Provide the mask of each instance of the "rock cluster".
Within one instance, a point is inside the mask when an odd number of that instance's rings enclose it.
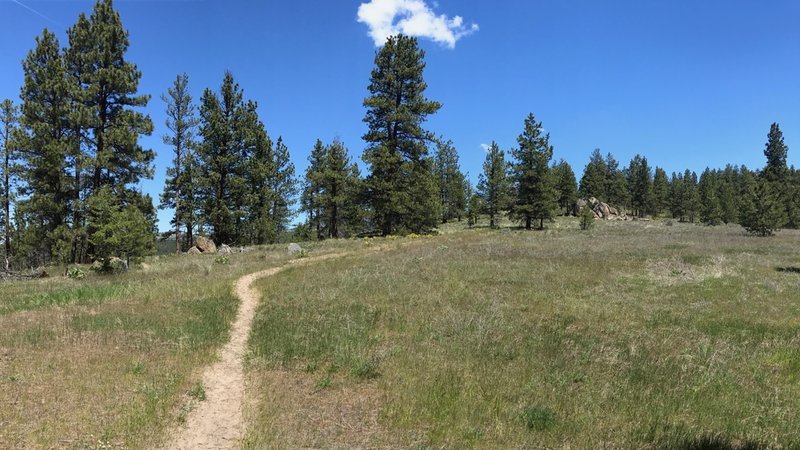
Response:
[[[209,238],[203,236],[199,236],[195,242],[195,246],[191,247],[187,252],[189,254],[214,254],[218,252],[216,244]],[[230,248],[226,245],[223,244],[223,247],[227,248],[230,253]]]
[[[588,200],[580,199],[576,202],[574,209],[575,214],[578,214],[582,207],[589,207],[597,219],[611,220],[620,219],[626,219],[625,215],[615,208],[604,202],[600,201],[594,197],[590,197]]]

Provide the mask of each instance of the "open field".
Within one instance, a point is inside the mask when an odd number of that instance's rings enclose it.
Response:
[[[165,256],[149,260],[144,267],[125,274],[110,276],[88,275],[83,281],[54,277],[37,281],[3,283],[0,293],[0,448],[147,448],[162,442],[169,430],[182,422],[194,403],[204,396],[199,370],[215,360],[215,350],[228,339],[229,327],[239,305],[232,293],[232,282],[246,273],[283,264],[288,258],[284,246],[272,246],[229,256],[226,265],[216,261],[214,256]],[[325,253],[350,243],[329,243],[317,253]]]
[[[800,438],[800,234],[788,230],[771,239],[747,237],[739,227],[707,227],[657,222],[603,222],[591,232],[580,233],[575,222],[560,222],[544,232],[478,231],[417,239],[402,248],[289,270],[260,282],[265,296],[251,335],[247,448],[799,448]]]
[[[544,232],[448,228],[436,237],[334,241],[306,245],[312,254],[348,253],[344,257],[287,269],[254,285],[264,294],[250,338],[245,391],[246,448],[799,448],[800,436],[800,232],[784,231],[774,238],[749,238],[737,227],[708,227],[658,222],[608,222],[582,233],[574,220],[560,220]],[[285,245],[231,255],[227,264],[216,263],[214,257],[160,257],[127,274],[72,280],[59,277],[27,282],[4,283],[0,295],[0,448],[150,448],[163,444],[205,394],[200,374],[226,339],[239,302],[232,294],[232,283],[242,275],[287,263]]]

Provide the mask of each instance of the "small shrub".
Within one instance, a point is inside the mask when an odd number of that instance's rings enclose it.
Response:
[[[140,375],[144,373],[145,369],[144,364],[140,362],[136,362],[136,363],[130,366],[128,372],[135,375]]]
[[[202,383],[198,382],[193,386],[189,389],[188,394],[191,397],[199,401],[203,401],[206,400],[206,395],[204,387]]]
[[[590,229],[594,226],[594,222],[595,218],[593,212],[588,206],[584,206],[580,211],[579,216],[579,222],[581,230],[585,231]]]
[[[223,255],[220,255],[216,257],[214,261],[216,264],[225,265],[229,264],[229,259],[228,257]]]
[[[73,279],[80,280],[85,278],[86,274],[83,270],[77,267],[71,267],[67,272],[67,277],[71,279]]]
[[[366,380],[367,379],[373,379],[378,377],[379,373],[377,369],[377,363],[373,360],[367,360],[361,359],[356,361],[352,367],[351,372],[354,376],[360,379]]]
[[[520,419],[529,430],[541,432],[552,428],[555,423],[556,419],[554,412],[548,408],[536,406],[529,406],[521,414]]]
[[[317,389],[321,390],[324,389],[328,388],[332,385],[332,381],[330,377],[326,375],[326,376],[320,379],[316,384]]]

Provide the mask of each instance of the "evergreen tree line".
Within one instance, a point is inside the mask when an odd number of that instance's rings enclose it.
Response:
[[[712,225],[737,222],[753,233],[767,235],[782,227],[800,226],[800,173],[786,164],[787,149],[777,123],[772,125],[765,150],[768,165],[761,171],[729,166],[722,170],[707,169],[699,176],[688,170],[668,176],[662,168],[651,169],[646,158],[638,154],[623,169],[610,153],[593,152],[579,182],[567,161],[554,162],[550,137],[531,113],[508,156],[495,142],[489,145],[477,187],[471,186],[460,167],[454,143],[425,129],[425,121],[443,105],[425,97],[424,52],[414,37],[392,35],[376,54],[365,100],[366,148],[361,156],[369,172],[362,178],[343,141],[315,142],[303,180],[297,179],[283,139],[271,140],[254,101],[247,99],[231,73],[227,72],[218,91],[205,89],[197,105],[190,96],[188,75],[179,75],[163,97],[167,114],[165,142],[173,156],[159,206],[176,211],[171,221],[178,253],[192,245],[199,234],[208,235],[217,243],[243,245],[273,243],[288,232],[296,199],[307,220],[296,229],[298,236],[319,239],[371,234],[378,235],[431,232],[441,223],[465,219],[472,226],[485,214],[493,228],[502,214],[528,228],[542,228],[558,214],[575,214],[576,199],[594,197],[637,217],[660,216]],[[1,214],[6,267],[55,263],[80,263],[117,256],[135,258],[154,252],[156,232],[154,201],[136,189],[139,182],[153,176],[154,151],[142,148],[138,138],[153,133],[152,119],[138,111],[151,100],[137,92],[141,72],[125,58],[129,37],[111,0],[99,0],[89,16],[82,14],[67,32],[69,44],[62,49],[55,35],[45,29],[23,63],[24,80],[18,108],[9,99],[0,103],[0,141],[2,145]]]
[[[134,259],[154,252],[157,233],[154,200],[135,188],[141,180],[152,178],[154,152],[139,145],[140,137],[152,134],[154,126],[150,117],[138,111],[149,103],[150,96],[137,94],[141,71],[125,58],[130,39],[111,0],[97,1],[90,15],[81,14],[75,24],[67,30],[68,44],[62,48],[55,34],[45,29],[23,62],[24,83],[21,89],[19,107],[9,100],[0,102],[0,143],[2,147],[2,210],[0,214],[5,268],[100,261],[106,265],[113,256]],[[296,185],[289,153],[281,138],[273,143],[259,119],[255,102],[247,101],[230,73],[226,73],[219,93],[206,88],[198,106],[192,103],[186,75],[178,76],[164,99],[167,109],[169,135],[163,141],[174,149],[174,161],[169,170],[160,207],[175,209],[176,251],[189,247],[197,234],[209,234],[217,243],[246,244],[272,242],[288,228]]]
[[[248,100],[230,72],[226,72],[218,93],[205,88],[198,106],[194,105],[188,89],[188,74],[179,75],[163,99],[167,107],[167,128],[171,132],[164,137],[164,143],[173,148],[173,163],[168,169],[160,207],[173,209],[175,214],[171,221],[174,231],[177,253],[192,246],[196,235],[203,233],[219,244],[244,245],[273,243],[288,229],[292,206],[297,190],[294,167],[290,160],[289,150],[280,136],[274,143],[258,115],[256,102]]]
[[[727,166],[722,170],[705,169],[700,176],[688,169],[670,176],[660,167],[651,168],[646,158],[636,154],[627,167],[621,168],[611,153],[603,155],[598,148],[593,151],[578,184],[570,165],[564,161],[549,165],[553,151],[547,135],[542,135],[542,127],[531,114],[525,121],[523,133],[518,138],[519,147],[511,149],[512,160],[507,162],[503,151],[494,143],[489,147],[477,191],[468,202],[474,213],[469,213],[471,218],[480,213],[488,214],[490,227],[494,227],[498,216],[504,213],[531,229],[531,219],[538,220],[538,229],[557,214],[579,214],[575,207],[578,197],[585,199],[594,198],[607,203],[634,217],[669,217],[685,222],[713,225],[739,223],[753,234],[768,235],[781,228],[800,228],[800,170],[786,166],[788,150],[778,124],[772,124],[764,152],[768,162],[763,170],[751,170],[744,166]]]

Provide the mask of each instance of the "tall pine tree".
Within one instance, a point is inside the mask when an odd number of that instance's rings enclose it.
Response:
[[[442,209],[442,223],[446,223],[451,220],[456,219],[460,221],[466,209],[466,178],[460,169],[458,154],[452,142],[452,141],[437,140],[437,147],[435,157],[435,173],[438,184],[439,196]]]
[[[196,109],[188,89],[188,76],[184,74],[176,77],[172,87],[168,89],[167,95],[162,95],[162,99],[166,104],[166,125],[171,133],[163,136],[163,142],[173,148],[174,155],[172,166],[167,169],[167,177],[161,199],[160,208],[173,208],[175,213],[171,223],[175,227],[176,253],[181,253],[181,226],[185,227],[186,233],[186,245],[190,247],[193,243],[193,231],[195,211],[193,176],[195,170],[194,163],[195,132],[199,122],[196,115]]]
[[[322,181],[322,176],[324,169],[325,160],[327,156],[328,149],[319,138],[317,140],[308,158],[309,164],[305,173],[305,177],[301,199],[301,210],[306,213],[309,226],[314,233],[317,239],[323,239],[323,222],[321,209]]]
[[[0,198],[2,202],[2,209],[0,213],[2,220],[4,248],[4,259],[6,272],[10,267],[10,258],[12,253],[11,240],[12,229],[11,224],[11,205],[13,200],[12,185],[16,172],[17,151],[14,146],[12,139],[12,135],[18,127],[18,110],[11,100],[5,99],[0,104],[0,140],[2,163],[2,186],[0,186]]]
[[[129,45],[129,36],[111,0],[99,0],[88,17],[82,13],[75,25],[68,30],[69,44],[64,56],[72,103],[69,127],[78,137],[71,153],[74,168],[72,225],[75,236],[80,237],[83,226],[83,193],[88,192],[86,200],[108,186],[114,199],[110,207],[123,210],[130,205],[140,205],[142,215],[146,216],[153,206],[140,203],[143,198],[133,188],[142,178],[153,178],[154,151],[141,147],[139,140],[141,136],[149,136],[153,130],[151,118],[135,109],[145,107],[149,101],[149,95],[138,95],[138,84],[142,75],[136,65],[125,59]],[[87,221],[86,226],[90,244],[97,242],[90,236],[100,230],[100,224]],[[73,260],[83,259],[82,245],[75,244]],[[90,247],[89,252],[95,256],[101,253]],[[149,223],[148,230],[154,229],[154,225]],[[97,204],[106,204],[104,200]]]
[[[646,158],[637,154],[631,161],[625,173],[628,190],[628,196],[633,214],[638,217],[644,217],[652,208],[653,197],[652,194],[652,185],[653,183],[652,174]]]
[[[319,197],[320,211],[326,237],[335,238],[350,236],[360,231],[361,209],[359,204],[360,186],[359,170],[356,164],[351,163],[347,149],[341,141],[335,140],[327,149],[320,178],[322,190]]]
[[[577,201],[577,184],[575,175],[570,165],[565,160],[561,159],[553,168],[554,179],[556,184],[556,188],[558,193],[558,204],[563,214],[570,214]],[[573,212],[577,214],[578,210]]]
[[[427,117],[441,109],[440,103],[426,99],[424,93],[427,86],[422,76],[425,67],[424,52],[413,37],[399,35],[389,37],[384,45],[377,53],[368,88],[370,95],[363,101],[367,111],[364,121],[370,130],[362,137],[367,144],[363,157],[370,171],[366,181],[367,195],[372,208],[374,222],[384,236],[402,230],[417,232],[429,230],[435,226],[439,217],[436,184],[428,156],[428,143],[433,141],[433,135],[422,127]]]
[[[651,213],[655,215],[659,215],[669,210],[669,180],[665,170],[657,166],[654,173],[652,189],[652,195],[653,199],[652,204]]]
[[[68,259],[58,250],[69,246],[70,239],[65,232],[69,222],[70,205],[78,194],[73,188],[69,173],[74,171],[76,179],[80,176],[80,168],[70,168],[70,162],[75,162],[74,153],[79,150],[68,122],[71,111],[70,87],[66,77],[63,57],[56,36],[45,29],[40,37],[36,37],[36,46],[23,62],[24,82],[21,92],[20,122],[21,130],[16,139],[24,169],[21,174],[22,184],[20,191],[22,199],[15,207],[20,242],[16,243],[20,254],[31,265],[48,264],[53,258]]]
[[[788,148],[784,142],[783,136],[778,123],[773,123],[768,134],[768,140],[765,146],[764,154],[767,159],[766,167],[764,168],[763,175],[768,182],[785,182],[789,172],[787,164]]]
[[[508,175],[509,168],[505,158],[504,152],[500,149],[496,142],[492,142],[487,152],[486,158],[483,164],[483,172],[479,177],[479,181],[477,189],[479,195],[482,201],[484,211],[489,217],[491,229],[497,227],[497,218],[503,211],[507,211],[512,201],[512,196],[511,192],[512,188]]]
[[[718,194],[718,174],[707,167],[700,177],[698,185],[698,193],[700,201],[700,219],[704,224],[714,226],[719,225],[722,221],[722,210]]]
[[[591,154],[589,163],[585,167],[580,183],[579,192],[582,197],[586,199],[593,197],[606,202],[608,201],[608,193],[607,182],[609,175],[608,166],[599,149],[595,149]]]
[[[246,122],[250,117],[241,89],[230,72],[226,72],[218,95],[209,89],[205,90],[201,100],[200,113],[200,136],[202,140],[197,151],[202,172],[199,177],[197,196],[202,205],[204,221],[211,226],[211,237],[215,242],[229,244],[238,243],[237,228],[245,201],[243,197],[245,192],[244,165],[249,158],[245,141]]]
[[[524,129],[522,133],[517,139],[518,147],[512,150],[513,161],[512,166],[512,178],[515,190],[515,196],[511,209],[511,216],[523,222],[526,229],[531,229],[533,220],[537,220],[539,229],[544,229],[544,220],[552,220],[554,212],[557,208],[557,193],[550,169],[549,163],[553,155],[553,148],[549,143],[549,135],[543,132],[542,123],[536,121],[533,114],[529,114],[524,123]]]
[[[278,236],[287,231],[291,219],[293,215],[291,208],[295,201],[298,192],[294,166],[291,162],[288,147],[283,143],[283,139],[279,136],[275,146],[273,157],[274,171],[271,181],[271,187],[274,195],[272,201],[271,213],[270,217],[274,225]]]

